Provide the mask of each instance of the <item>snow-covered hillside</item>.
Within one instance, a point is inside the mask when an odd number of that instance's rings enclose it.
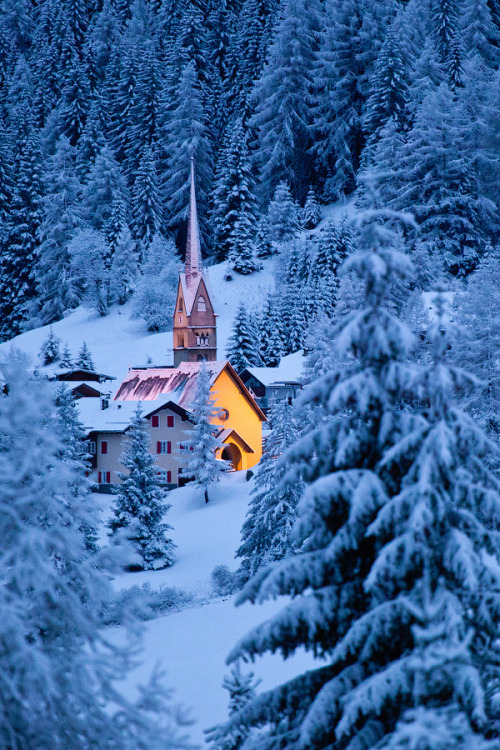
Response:
[[[41,345],[51,328],[56,336],[69,345],[72,355],[76,356],[84,340],[90,349],[97,371],[116,377],[116,387],[131,366],[142,366],[150,361],[158,365],[173,364],[172,341],[172,331],[150,334],[143,320],[133,317],[132,302],[120,307],[114,306],[108,316],[100,317],[96,311],[81,307],[64,319],[52,325],[28,331],[5,343],[0,344],[0,355],[8,351],[13,345],[30,355],[33,365],[37,364]],[[250,310],[260,306],[273,282],[272,271],[274,260],[264,260],[263,270],[249,276],[236,275],[233,281],[224,281],[225,262],[208,268],[210,290],[217,316],[218,358],[224,358],[227,339],[231,332],[235,312],[240,301],[244,301]]]
[[[194,722],[189,734],[196,743],[203,744],[203,730],[227,718],[228,693],[221,686],[223,677],[229,670],[224,661],[228,652],[249,629],[274,614],[283,602],[268,602],[263,605],[235,607],[233,598],[214,598],[210,574],[216,565],[226,565],[233,570],[238,566],[233,554],[240,543],[240,529],[244,519],[253,482],[247,482],[243,471],[223,476],[222,481],[211,490],[211,500],[207,506],[195,487],[189,486],[170,492],[169,499],[172,506],[166,519],[174,528],[170,535],[178,546],[174,565],[166,570],[125,574],[116,579],[116,587],[122,588],[149,583],[152,588],[175,586],[194,596],[193,602],[185,610],[147,622],[144,627],[144,646],[143,663],[129,677],[125,687],[127,693],[134,696],[137,684],[145,683],[154,666],[160,662],[166,673],[166,684],[174,689],[174,701],[189,709]],[[244,671],[251,669],[262,682],[263,689],[276,685],[304,671],[312,665],[312,658],[304,653],[300,653],[285,662],[278,656],[265,656],[254,665],[243,667]],[[111,496],[100,495],[104,510],[103,521]]]

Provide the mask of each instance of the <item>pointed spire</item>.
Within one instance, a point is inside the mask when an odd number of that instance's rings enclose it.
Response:
[[[194,158],[192,155],[191,160],[190,191],[190,202],[188,220],[185,265],[185,270],[186,282],[188,287],[196,280],[201,270],[201,256],[200,235],[198,221],[195,190],[194,171]]]

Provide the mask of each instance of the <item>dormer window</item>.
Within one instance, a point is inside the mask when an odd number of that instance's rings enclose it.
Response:
[[[201,296],[198,299],[197,308],[198,312],[203,312],[207,310],[205,297]]]

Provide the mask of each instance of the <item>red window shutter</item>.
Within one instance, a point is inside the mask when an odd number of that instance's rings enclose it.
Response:
[[[167,471],[167,482],[170,483],[171,481],[171,471]]]
[[[155,428],[159,427],[159,416],[157,415],[153,416],[152,417],[152,427]]]
[[[98,483],[101,483],[101,471],[99,471],[98,474]]]
[[[169,440],[167,443],[167,453],[170,454],[171,452],[171,443]]]
[[[194,450],[194,446],[190,446],[190,450],[193,451]]]
[[[106,441],[102,441],[101,444],[101,454],[107,454],[108,452],[108,442]]]
[[[167,417],[167,427],[169,428],[173,428],[174,426],[174,416],[170,415],[168,416]]]
[[[161,452],[161,441],[157,441],[157,454],[160,454]]]
[[[106,482],[109,483],[110,483],[110,472],[108,472],[110,471],[106,472]]]

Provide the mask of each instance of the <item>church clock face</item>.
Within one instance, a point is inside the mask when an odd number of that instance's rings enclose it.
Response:
[[[219,413],[219,419],[222,421],[227,421],[229,417],[229,411],[226,409],[221,409]]]

